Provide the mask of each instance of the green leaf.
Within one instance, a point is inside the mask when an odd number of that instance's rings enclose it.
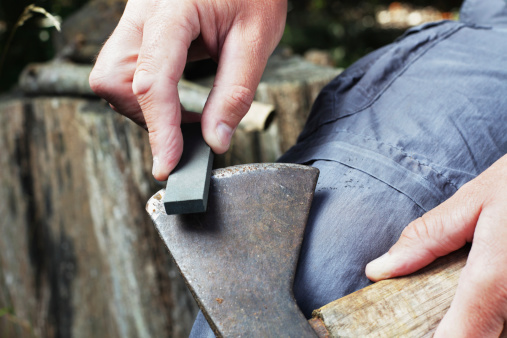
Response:
[[[3,307],[5,308],[0,308],[0,317],[4,317],[3,316],[8,314],[10,315],[13,315],[14,313],[13,308],[9,307]]]

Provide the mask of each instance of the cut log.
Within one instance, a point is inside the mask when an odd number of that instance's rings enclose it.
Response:
[[[260,102],[272,104],[275,108],[278,128],[280,149],[282,153],[286,151],[296,143],[297,138],[302,130],[314,102],[323,87],[342,71],[339,69],[319,66],[306,61],[302,58],[297,56],[288,57],[274,56],[269,61],[261,81],[256,93],[255,99]]]
[[[295,56],[291,57],[274,56],[269,61],[256,94],[256,100],[234,134],[229,152],[217,158],[215,163],[218,168],[238,164],[264,162],[273,162],[294,144],[305,123],[313,103],[321,89],[341,71],[337,69],[315,65]],[[92,66],[57,61],[43,64],[32,64],[26,67],[19,80],[20,88],[26,93],[32,95],[57,95],[94,96],[88,84],[88,77]],[[178,85],[180,100],[185,108],[191,111],[201,112],[208,96],[213,79],[205,79],[200,82],[202,85],[183,80]],[[276,112],[274,117],[272,111]]]
[[[35,96],[48,95],[87,96],[95,97],[94,93],[89,86],[88,79],[93,66],[87,65],[81,65],[69,62],[55,61],[44,63],[35,63],[27,65],[23,71],[19,79],[19,86],[24,93]],[[250,109],[240,123],[239,128],[246,132],[263,131],[267,129],[272,121],[274,108],[272,105],[254,101]],[[178,84],[178,90],[181,103],[187,110],[195,112],[201,113],[203,109],[211,89],[182,79]]]
[[[1,316],[0,335],[9,332],[22,336],[27,327],[37,337],[187,337],[196,312],[196,306],[143,207],[150,196],[160,188],[151,177],[151,153],[145,131],[109,109],[100,101],[60,97],[56,98],[4,99],[0,104],[0,181],[1,191],[0,216],[0,309],[9,309],[9,317]]]
[[[19,81],[19,86],[24,93],[35,96],[47,95],[56,96],[54,95],[77,96],[91,96],[95,97],[94,93],[91,89],[88,81],[92,66],[88,65],[82,65],[69,62],[53,61],[45,63],[35,63],[27,65],[20,76]]]

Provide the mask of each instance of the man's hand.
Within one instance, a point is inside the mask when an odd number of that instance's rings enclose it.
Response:
[[[443,256],[462,247],[467,242],[473,242],[467,263],[461,274],[457,291],[449,310],[438,327],[435,337],[498,337],[502,331],[507,318],[507,155],[499,160],[483,173],[465,185],[450,199],[411,223],[403,232],[397,243],[384,255],[367,265],[366,274],[373,281],[409,274],[429,264],[438,257]]]
[[[280,40],[284,28],[288,0],[130,0],[116,29],[103,48],[90,77],[91,88],[100,96],[107,100],[115,110],[148,129],[153,158],[153,176],[159,180],[165,180],[180,158],[183,146],[180,123],[199,120],[199,116],[182,111],[176,85],[182,75],[186,62],[210,57],[218,62],[218,69],[214,85],[204,109],[201,121],[203,134],[206,141],[216,153],[224,153],[228,148],[232,134],[250,106],[268,58]]]

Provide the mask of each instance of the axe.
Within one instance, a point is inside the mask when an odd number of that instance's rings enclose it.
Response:
[[[293,164],[249,164],[214,170],[210,175],[210,153],[201,151],[207,147],[203,141],[186,142],[182,162],[176,169],[172,181],[149,200],[146,207],[163,241],[169,250],[196,301],[214,332],[217,336],[324,337],[349,336],[430,336],[449,307],[455,292],[460,272],[465,263],[468,247],[438,260],[428,267],[410,276],[377,283],[315,310],[312,319],[307,320],[297,306],[292,291],[294,275],[305,228],[319,172],[316,168]],[[195,175],[195,167],[201,167],[199,179],[192,181],[185,173]],[[193,181],[195,186],[181,187]]]

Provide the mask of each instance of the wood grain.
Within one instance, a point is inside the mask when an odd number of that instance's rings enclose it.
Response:
[[[449,308],[457,287],[459,276],[465,264],[469,249],[466,247],[436,261],[426,268],[409,276],[382,281],[330,303],[319,309],[314,311],[313,317],[322,321],[327,329],[330,337],[431,337],[439,323]]]
[[[146,132],[142,129],[109,109],[97,100],[60,97],[46,98],[5,98],[0,101],[0,264],[0,309],[11,309],[13,314],[0,320],[0,337],[186,337],[198,309],[144,209],[145,202],[159,188],[151,177],[151,154]]]

